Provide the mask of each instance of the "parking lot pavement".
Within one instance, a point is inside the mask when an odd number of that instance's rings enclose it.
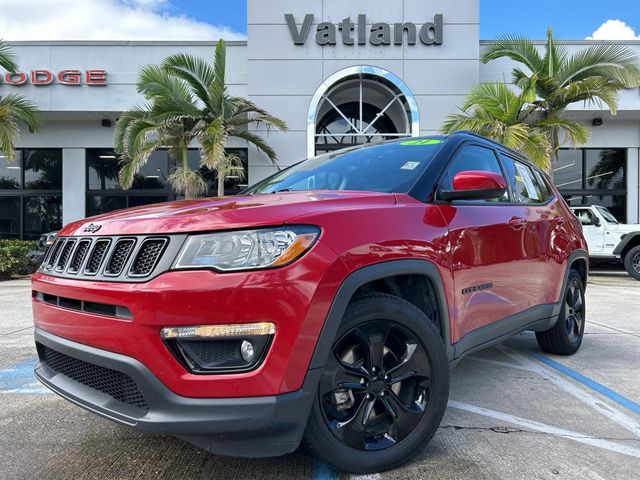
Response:
[[[393,471],[361,477],[371,479],[427,478],[450,479],[636,479],[640,473],[640,283],[622,274],[599,271],[591,277],[587,292],[587,322],[585,340],[579,353],[572,357],[541,355],[532,333],[525,333],[503,344],[465,358],[452,372],[451,401],[440,428],[431,443],[411,463]],[[177,439],[139,433],[109,422],[72,405],[36,384],[31,371],[35,362],[30,313],[30,291],[28,281],[0,282],[0,479],[192,479],[301,478],[326,479],[351,477],[334,471],[300,451],[282,458],[251,460],[212,456]]]

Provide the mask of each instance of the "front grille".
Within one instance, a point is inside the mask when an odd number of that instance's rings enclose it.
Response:
[[[84,239],[80,241],[76,250],[69,266],[68,271],[72,273],[77,273],[80,269],[91,244],[91,240]]]
[[[142,283],[170,269],[187,235],[182,234],[167,236],[148,235],[59,237],[50,249],[40,269],[50,275],[81,280]]]
[[[131,377],[121,372],[95,365],[61,353],[38,342],[37,347],[40,358],[52,370],[88,387],[108,395],[118,401],[146,411],[150,410],[148,404],[139,388]]]
[[[71,254],[76,243],[76,240],[68,239],[64,245],[61,251],[59,259],[56,265],[55,270],[60,272],[64,270],[71,256]]]
[[[106,239],[101,239],[96,242],[91,253],[88,261],[84,271],[86,274],[93,275],[98,272],[106,253],[110,243],[110,240]]]
[[[124,239],[116,242],[116,244],[105,269],[105,275],[116,276],[120,274],[124,267],[135,244],[135,239]]]
[[[137,254],[130,270],[130,274],[134,276],[146,276],[153,270],[163,250],[166,243],[166,239],[160,238],[158,239],[148,239],[143,242],[138,253]]]

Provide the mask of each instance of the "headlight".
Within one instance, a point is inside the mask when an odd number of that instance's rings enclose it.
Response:
[[[233,231],[189,236],[181,251],[174,267],[179,269],[192,268],[204,268],[208,267],[223,271],[230,271],[265,268],[283,266],[290,263],[299,257],[311,247],[319,235],[320,231],[317,227],[307,226],[292,226],[279,228]]]

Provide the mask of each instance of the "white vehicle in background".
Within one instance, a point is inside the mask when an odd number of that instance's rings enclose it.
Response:
[[[640,280],[640,225],[622,224],[604,207],[596,205],[588,206],[570,207],[581,223],[588,246],[590,258],[596,260],[616,260],[622,262],[628,273],[633,277]]]

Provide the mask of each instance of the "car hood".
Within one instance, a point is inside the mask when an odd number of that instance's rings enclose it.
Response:
[[[356,191],[315,191],[311,192],[284,192],[272,194],[226,197],[176,201],[150,205],[117,211],[71,223],[60,231],[59,236],[78,235],[86,236],[179,233],[266,226],[284,224],[298,216],[335,209],[357,209],[396,204],[396,199],[393,194]],[[86,229],[92,224],[92,228]]]
[[[640,232],[640,225],[634,224],[636,225],[626,224],[609,224],[607,227],[608,230],[616,231],[620,233]]]

